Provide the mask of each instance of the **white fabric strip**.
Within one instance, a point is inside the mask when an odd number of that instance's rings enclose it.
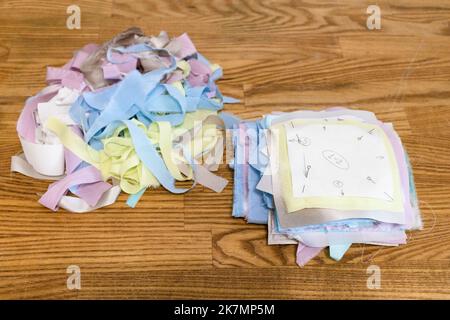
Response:
[[[11,157],[11,171],[14,172],[18,172],[29,177],[30,177],[41,180],[58,180],[64,177],[66,175],[54,176],[49,176],[43,175],[36,171],[29,163],[25,158],[23,152]]]
[[[66,196],[62,197],[58,205],[60,208],[64,208],[68,211],[76,213],[83,213],[92,211],[97,209],[103,207],[113,204],[115,202],[121,191],[120,186],[114,186],[103,194],[96,206],[91,206],[84,201],[83,199],[71,196]]]
[[[64,174],[65,167],[64,156],[64,148],[62,144],[41,144],[29,142],[24,139],[19,137],[24,153],[26,160],[37,173],[47,176],[60,176]]]

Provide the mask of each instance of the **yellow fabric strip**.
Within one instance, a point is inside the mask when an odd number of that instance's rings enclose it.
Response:
[[[134,194],[147,187],[159,187],[159,182],[141,161],[135,151],[131,138],[125,125],[119,126],[111,136],[102,140],[105,149],[97,151],[84,142],[84,140],[72,132],[70,128],[56,118],[51,118],[46,122],[46,127],[55,133],[66,148],[70,150],[80,158],[100,170],[104,180],[115,178],[120,180],[120,186],[123,191],[130,194]],[[152,122],[147,129],[145,125],[135,120],[136,125],[145,131],[147,136],[159,151],[171,175],[178,181],[193,180],[193,172],[188,161],[182,156],[182,146],[174,147],[176,139],[199,124],[209,116],[218,114],[214,111],[206,110],[198,110],[198,111],[186,114],[185,121],[180,125],[172,128],[169,122]],[[186,145],[192,155],[197,158],[207,153],[213,149],[218,140],[222,135],[215,125],[207,124],[199,127]],[[178,163],[189,168],[188,172],[181,173]]]

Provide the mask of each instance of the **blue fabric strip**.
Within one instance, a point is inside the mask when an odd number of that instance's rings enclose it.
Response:
[[[175,187],[175,180],[167,169],[163,160],[152,143],[150,141],[142,130],[138,128],[132,120],[126,120],[122,122],[128,127],[136,152],[143,163],[156,178],[165,188],[173,193],[185,193],[190,189]]]
[[[133,194],[129,195],[128,199],[127,199],[126,203],[129,207],[134,208],[137,204],[140,199],[146,190],[148,188],[144,188],[135,194]]]
[[[331,245],[329,246],[330,256],[331,258],[337,261],[341,260],[342,258],[350,247],[351,245],[351,243],[347,244]]]

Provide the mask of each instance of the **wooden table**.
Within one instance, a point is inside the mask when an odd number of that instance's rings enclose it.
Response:
[[[450,5],[449,1],[427,0],[376,1],[381,9],[381,30],[368,30],[366,9],[373,1],[250,1],[214,1],[42,0],[1,0],[0,8],[0,298],[7,298],[285,298],[290,299],[313,298],[450,298],[450,86]],[[59,66],[66,62],[78,48],[89,42],[101,43],[120,31],[134,24],[150,34],[165,30],[175,36],[187,31],[201,53],[224,68],[224,76],[219,85],[224,94],[242,99],[242,104],[225,106],[227,110],[249,120],[275,110],[286,111],[341,106],[374,111],[381,120],[394,123],[411,157],[425,226],[423,231],[409,233],[408,244],[395,248],[353,245],[341,262],[334,262],[324,252],[302,269],[295,265],[295,246],[267,246],[265,226],[251,225],[231,217],[232,193],[232,173],[224,164],[219,174],[231,180],[224,193],[216,194],[199,186],[186,195],[173,195],[161,189],[148,191],[134,210],[125,205],[125,194],[112,206],[87,214],[70,214],[62,210],[54,213],[39,205],[37,193],[44,193],[49,183],[9,172],[10,157],[21,149],[14,126],[25,99],[44,87],[46,65]],[[66,8],[73,2],[81,7],[81,30],[66,29]],[[78,265],[81,270],[81,290],[67,290],[68,265]],[[367,267],[377,264],[381,269],[381,289],[373,290],[367,288]]]

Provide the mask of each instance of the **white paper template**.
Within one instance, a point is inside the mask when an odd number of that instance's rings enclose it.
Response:
[[[361,126],[333,121],[325,120],[295,125],[291,122],[285,124],[289,160],[290,164],[293,195],[298,198],[305,197],[362,197],[378,199],[388,201],[394,201],[394,181],[392,167],[381,128]]]

